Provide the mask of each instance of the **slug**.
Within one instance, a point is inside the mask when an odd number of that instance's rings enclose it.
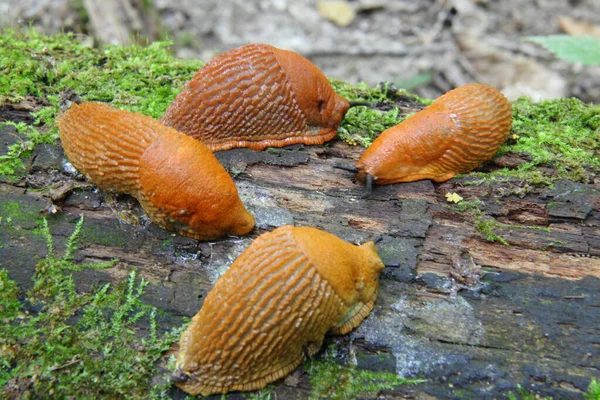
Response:
[[[371,311],[378,293],[378,275],[384,267],[377,253],[373,242],[355,246],[317,228],[295,227],[287,225],[260,236],[244,251],[218,280],[207,296],[202,307],[180,339],[180,347],[172,380],[178,387],[191,394],[209,394],[259,389],[293,371],[303,361],[306,352],[310,355],[318,350],[326,333],[343,334],[356,327]]]
[[[438,182],[446,181],[457,174],[470,172],[492,157],[506,140],[511,128],[512,118],[511,105],[501,92],[494,88],[483,84],[468,84],[455,89],[438,98],[434,103],[395,126],[382,132],[379,136],[363,154],[355,165],[359,180],[367,182],[367,190],[371,181],[379,185],[428,179]]]
[[[153,221],[166,229],[201,240],[213,239],[225,235],[240,235],[248,233],[254,227],[254,219],[241,202],[233,181],[208,148],[199,142],[164,125],[150,117],[135,113],[119,110],[103,104],[87,102],[80,105],[75,104],[57,120],[60,136],[66,155],[75,168],[85,175],[101,189],[129,194],[138,199],[142,207]]]
[[[349,102],[335,92],[322,72],[307,59],[293,52],[279,49],[265,44],[251,44],[231,50],[215,57],[195,74],[160,119],[164,124],[198,139],[213,151],[218,151],[238,147],[246,147],[256,150],[261,150],[267,147],[280,147],[293,144],[322,144],[336,136],[338,126],[349,107]]]

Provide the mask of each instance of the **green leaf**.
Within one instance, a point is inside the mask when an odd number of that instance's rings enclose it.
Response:
[[[534,36],[524,37],[523,40],[534,42],[542,46],[551,52],[557,57],[573,63],[580,63],[584,65],[600,65],[600,39],[589,36],[553,35],[547,36]]]

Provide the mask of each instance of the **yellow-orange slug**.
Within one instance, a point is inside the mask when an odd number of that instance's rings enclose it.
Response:
[[[259,389],[293,371],[302,361],[306,352],[312,354],[318,350],[326,333],[343,334],[358,326],[372,309],[378,293],[378,275],[384,267],[372,241],[357,247],[328,233],[314,228],[285,226],[257,238],[235,261],[208,294],[202,307],[182,336],[173,381],[187,393],[207,395],[238,390],[242,391]]]
[[[511,105],[501,92],[494,88],[483,84],[468,84],[453,90],[440,97],[431,105],[410,117],[398,125],[384,131],[363,154],[356,164],[359,180],[372,180],[376,184],[382,185],[398,182],[409,182],[424,179],[429,179],[439,182],[445,181],[460,173],[470,172],[492,157],[505,141],[511,128],[512,116]]]
[[[307,144],[322,144],[336,136],[338,126],[349,106],[348,101],[336,94],[323,73],[307,59],[293,52],[279,49],[265,44],[251,44],[231,50],[215,57],[195,74],[163,115],[160,121],[201,141],[213,151],[225,150],[236,147],[246,147],[257,150],[300,143]]]
[[[233,181],[208,148],[199,142],[164,125],[150,117],[116,109],[100,103],[84,103],[80,105],[75,104],[57,120],[63,147],[71,163],[101,189],[129,194],[137,199],[151,219],[164,228],[202,240],[210,239],[229,234],[238,235],[247,233],[254,227],[254,219],[245,208],[240,199]]]

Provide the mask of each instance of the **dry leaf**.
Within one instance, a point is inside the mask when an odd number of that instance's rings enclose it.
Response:
[[[560,26],[563,31],[568,34],[576,36],[591,36],[600,39],[600,26],[584,21],[572,19],[572,18],[562,16],[558,16],[557,19]]]
[[[354,20],[356,16],[356,12],[348,2],[344,1],[320,1],[318,4],[318,11],[321,16],[331,21],[340,26],[347,26]]]

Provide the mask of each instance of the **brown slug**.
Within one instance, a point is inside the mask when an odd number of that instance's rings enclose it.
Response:
[[[216,56],[196,73],[168,108],[161,119],[164,124],[199,140],[213,151],[218,151],[238,147],[247,147],[258,151],[268,147],[280,147],[292,144],[321,144],[332,139],[336,135],[338,126],[349,107],[348,101],[335,93],[327,79],[319,69],[307,59],[293,52],[279,49],[265,44],[249,44]]]
[[[360,180],[374,183],[379,185],[428,179],[438,182],[446,181],[457,174],[470,172],[492,157],[506,140],[511,128],[512,118],[511,105],[501,92],[490,86],[483,84],[468,84],[455,89],[438,98],[434,103],[395,126],[384,131],[363,154],[355,166]]]
[[[129,194],[137,198],[149,217],[160,226],[187,236],[203,240],[213,239],[225,235],[240,235],[248,233],[254,227],[254,219],[241,202],[233,181],[208,148],[197,141],[166,126],[150,117],[135,113],[116,109],[104,104],[87,102],[79,105],[75,104],[57,120],[61,140],[66,154],[71,163],[101,189]]]
[[[310,355],[318,350],[326,333],[344,334],[356,327],[372,311],[378,292],[378,275],[384,267],[372,241],[356,247],[329,233],[313,228],[287,225],[260,236],[239,256],[207,295],[202,307],[180,339],[180,348],[172,381],[187,393],[207,395],[232,391],[256,390],[290,373],[303,361],[306,351]]]

